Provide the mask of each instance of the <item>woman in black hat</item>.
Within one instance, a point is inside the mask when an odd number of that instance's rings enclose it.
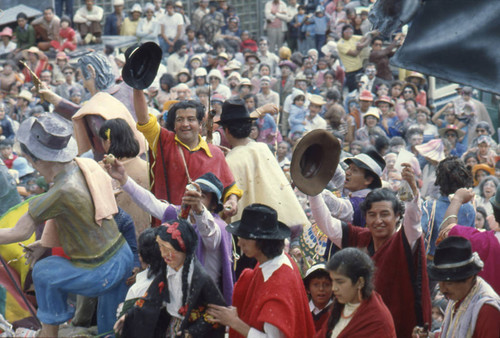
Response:
[[[269,336],[304,337],[313,337],[315,330],[299,269],[293,260],[283,252],[284,246],[284,240],[290,236],[290,229],[284,224],[278,221],[276,210],[261,204],[251,204],[244,209],[241,220],[227,226],[227,230],[238,237],[238,245],[246,256],[257,259],[258,264],[253,270],[245,269],[236,283],[233,298],[233,308],[218,306],[214,304],[209,305],[208,313],[214,317],[215,321],[231,327],[229,337],[247,337],[251,332],[264,334]]]
[[[195,256],[195,252],[198,239],[193,227],[186,221],[178,219],[157,228],[156,240],[159,246],[164,263],[162,271],[151,284],[145,296],[136,302],[134,307],[128,310],[126,314],[119,319],[115,325],[115,330],[122,333],[122,337],[152,337],[163,336],[174,337],[187,335],[193,337],[224,337],[224,327],[209,320],[206,315],[206,309],[207,303],[223,305],[225,303],[222,296],[213,282]]]

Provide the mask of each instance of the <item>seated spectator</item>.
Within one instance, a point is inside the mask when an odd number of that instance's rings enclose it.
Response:
[[[69,65],[69,58],[65,52],[57,52],[56,57],[55,64],[53,64],[53,81],[55,85],[59,85],[65,82],[65,78],[63,73],[63,69],[68,65]]]
[[[12,29],[9,27],[5,27],[0,33],[1,42],[0,43],[0,55],[6,54],[12,52],[16,49],[16,44],[12,41],[13,33]]]
[[[113,0],[113,6],[114,10],[113,13],[108,14],[105,21],[104,31],[104,35],[120,35],[120,30],[125,16],[123,12],[124,6],[124,0]]]
[[[27,16],[23,11],[16,16],[17,26],[14,31],[14,33],[17,43],[17,47],[14,52],[16,54],[35,45],[36,37],[34,28],[28,24],[28,18]]]
[[[466,147],[457,141],[465,136],[465,132],[460,129],[454,125],[450,125],[444,128],[438,130],[439,134],[442,138],[447,139],[451,144],[452,149],[450,154],[455,156],[460,157],[465,153]]]
[[[355,139],[362,142],[363,147],[367,147],[371,145],[370,139],[370,135],[374,132],[378,134],[385,135],[385,133],[382,129],[378,124],[380,120],[380,115],[378,109],[374,107],[370,107],[367,113],[364,114],[363,119],[364,126],[359,129],[355,131]]]
[[[23,82],[19,73],[18,74],[18,69],[14,61],[10,60],[6,60],[3,64],[3,69],[0,73],[0,90],[8,94],[10,89],[12,85],[16,85],[16,83],[22,84]]]
[[[434,124],[430,123],[430,110],[426,107],[422,106],[417,108],[416,121],[419,127],[423,132],[423,143],[427,142],[438,137],[439,137],[438,129]]]
[[[80,34],[84,44],[96,43],[100,43],[101,41],[102,28],[101,21],[103,17],[103,10],[101,7],[94,5],[94,0],[85,0],[85,6],[78,9],[75,15],[73,20],[77,29]]]
[[[70,88],[69,93],[69,100],[75,104],[78,105],[80,105],[82,100],[83,94],[83,88],[82,88],[74,86]]]
[[[175,43],[180,39],[182,35],[183,25],[183,18],[181,14],[175,12],[174,5],[172,1],[167,1],[166,6],[166,12],[159,21],[160,27],[161,28],[159,38],[160,46],[165,56],[175,52]],[[170,72],[170,69],[167,70]]]
[[[292,138],[294,134],[303,134],[305,130],[305,119],[307,115],[307,110],[304,106],[305,100],[305,95],[298,93],[293,99],[293,103],[290,108],[289,117],[288,121],[290,129],[289,138]]]
[[[58,37],[54,40],[51,41],[51,46],[58,51],[75,51],[77,44],[77,38],[76,33],[71,26],[71,20],[66,15],[62,17],[60,23],[60,29]]]
[[[327,102],[319,95],[311,95],[309,99],[310,102],[309,107],[309,111],[307,115],[305,120],[304,131],[306,132],[311,131],[317,129],[327,129],[327,122],[318,114],[321,112],[322,106]]]
[[[51,41],[57,40],[59,36],[60,24],[60,18],[56,16],[52,7],[46,7],[43,12],[43,16],[36,19],[32,21],[32,25],[35,30],[36,34],[37,41],[39,41],[37,46],[40,50],[47,51],[51,46]]]
[[[65,82],[57,86],[55,90],[56,94],[70,101],[71,94],[70,96],[70,89],[75,88],[79,89],[80,95],[84,93],[84,89],[82,85],[75,81],[75,70],[72,66],[68,65],[63,68],[63,71]]]
[[[477,164],[472,167],[472,173],[473,183],[474,187],[478,187],[481,182],[487,177],[495,174],[495,168],[491,167],[486,164]],[[476,188],[476,191],[479,192],[478,189],[480,188]]]
[[[253,39],[252,39],[248,30],[245,30],[241,32],[240,38],[241,42],[240,47],[240,51],[242,51],[246,49],[248,49],[255,53],[258,49],[257,42]]]
[[[495,158],[497,153],[491,147],[493,143],[491,137],[486,135],[482,135],[477,138],[477,148],[469,148],[468,152],[475,152],[478,163],[482,164],[482,163],[486,164],[491,167],[494,167],[496,162]]]
[[[136,3],[135,3],[130,11],[130,16],[125,18],[121,26],[120,31],[120,35],[123,36],[136,36],[137,29],[142,13],[142,9],[140,4]]]
[[[182,69],[186,67],[188,59],[186,42],[183,40],[178,40],[174,42],[174,46],[172,50],[172,54],[169,55],[167,59],[167,73],[173,76],[176,76],[178,72]]]
[[[6,107],[4,103],[0,101],[0,128],[2,132],[0,134],[8,140],[13,140],[15,136],[15,132],[14,131],[12,122],[9,116],[6,115]]]
[[[13,152],[13,141],[11,140],[7,140],[7,139],[0,142],[0,158],[7,167],[8,169],[12,169],[12,168],[14,161],[18,158],[17,154]]]
[[[489,136],[490,138],[490,147],[491,149],[495,149],[497,148],[497,144],[493,138],[491,137],[493,134],[491,127],[488,122],[484,121],[479,121],[481,122],[478,122],[475,128],[475,132],[477,136],[471,140],[470,147],[473,148],[478,146],[478,140],[482,135]]]

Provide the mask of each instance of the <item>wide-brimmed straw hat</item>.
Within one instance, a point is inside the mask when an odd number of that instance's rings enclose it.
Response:
[[[445,134],[449,131],[453,131],[457,133],[458,137],[459,138],[463,138],[461,137],[465,136],[465,132],[456,126],[454,125],[447,125],[447,126],[438,130],[439,133],[441,137],[445,137]]]
[[[69,162],[77,156],[78,152],[77,144],[74,138],[72,137],[73,131],[72,125],[66,121],[53,115],[44,114],[37,118],[31,117],[24,121],[20,126],[17,135],[18,141],[26,146],[31,153],[41,160],[53,162]]]
[[[315,196],[321,192],[332,178],[339,163],[341,150],[340,143],[337,138],[325,130],[317,129],[308,133],[298,141],[294,149],[290,167],[290,172],[293,182],[298,189],[309,196]]]
[[[462,280],[477,274],[481,271],[484,265],[477,252],[472,252],[471,244],[469,240],[465,238],[456,236],[450,236],[442,241],[436,248],[433,262],[430,263],[428,267],[428,274],[431,279],[437,281],[453,281]]]
[[[291,233],[290,228],[278,220],[278,216],[276,210],[266,205],[255,203],[244,208],[242,215],[241,220],[227,225],[226,230],[230,233],[246,239],[284,239],[290,237]]]

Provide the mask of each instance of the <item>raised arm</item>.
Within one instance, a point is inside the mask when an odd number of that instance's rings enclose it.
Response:
[[[321,231],[326,234],[331,241],[338,247],[342,248],[342,228],[341,221],[331,216],[330,212],[321,194],[314,196],[310,196],[308,197],[311,210],[313,217]]]
[[[438,238],[442,240],[447,237],[450,230],[455,226],[458,219],[458,213],[461,206],[465,204],[474,199],[474,193],[472,188],[459,188],[455,193],[450,202],[450,204],[446,211],[442,222],[439,226],[439,233]]]
[[[422,214],[421,202],[418,188],[416,183],[415,174],[410,164],[408,163],[403,163],[402,177],[409,185],[412,191],[413,195],[413,200],[405,202],[405,213],[403,221],[403,229],[411,248],[413,250],[416,243],[418,239],[422,234],[421,220]]]

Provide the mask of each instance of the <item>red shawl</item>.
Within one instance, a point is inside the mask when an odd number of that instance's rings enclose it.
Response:
[[[416,243],[415,253],[413,254],[403,229],[397,232],[381,247],[374,253],[371,233],[368,229],[349,225],[344,230],[343,247],[355,247],[368,249],[376,266],[375,281],[374,279],[375,289],[381,296],[392,315],[398,337],[411,337],[412,330],[417,325],[421,326],[425,323],[431,323],[431,305],[424,246],[422,236]]]
[[[341,332],[337,338],[362,338],[369,337],[392,338],[396,338],[396,334],[393,320],[391,314],[378,293],[373,291],[371,296],[367,299],[363,301],[346,327]],[[327,321],[316,335],[316,338],[326,337],[329,330]]]
[[[258,264],[253,270],[247,269],[243,271],[235,285],[233,296],[233,304],[237,309],[239,317],[246,323],[252,327],[262,331],[265,322],[275,326],[288,337],[305,338],[314,336],[315,330],[304,286],[300,274],[299,269],[293,260],[287,255],[293,266],[293,271],[288,265],[283,265],[274,272],[265,283],[262,272]],[[234,330],[230,330],[229,337],[243,337]]]

